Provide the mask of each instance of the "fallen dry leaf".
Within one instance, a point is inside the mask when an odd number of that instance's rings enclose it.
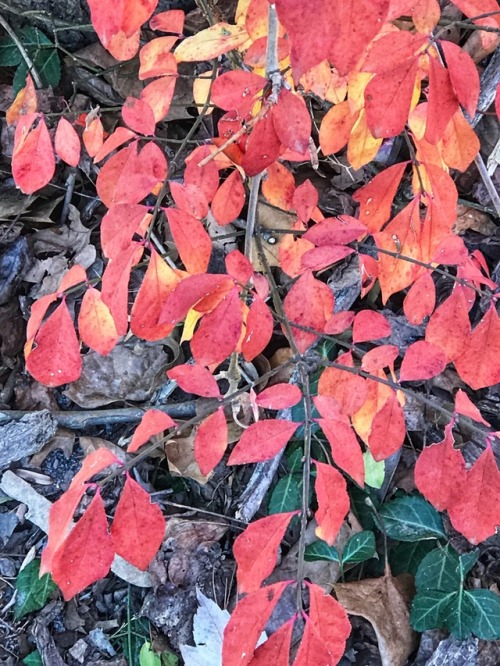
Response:
[[[205,485],[211,475],[204,476],[201,472],[194,456],[194,447],[195,431],[193,430],[189,436],[170,440],[165,444],[165,452],[170,472],[174,475],[195,480],[198,484]]]
[[[414,593],[413,577],[406,574],[394,578],[388,570],[382,578],[336,584],[333,587],[336,597],[348,613],[361,616],[371,623],[377,635],[379,650],[383,666],[403,666],[411,653],[415,649],[417,642],[417,634],[412,630],[409,620],[409,604]]]
[[[453,226],[453,232],[456,234],[462,234],[469,229],[486,236],[494,235],[496,231],[496,226],[489,215],[477,209],[463,205],[457,205],[457,218],[455,223]]]

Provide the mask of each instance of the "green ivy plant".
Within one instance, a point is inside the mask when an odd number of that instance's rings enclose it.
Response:
[[[57,49],[52,41],[42,32],[38,28],[31,26],[25,26],[16,34],[19,39],[40,77],[43,87],[56,86],[59,82],[61,74],[61,65]],[[13,39],[8,35],[0,39],[0,66],[16,67],[13,82],[14,93],[16,94],[24,87],[29,68],[21,52]]]

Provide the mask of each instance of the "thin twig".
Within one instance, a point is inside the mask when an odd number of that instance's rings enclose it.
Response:
[[[491,178],[485,165],[482,157],[479,152],[474,159],[474,161],[484,184],[491,199],[494,207],[496,211],[496,215],[500,218],[500,197]]]
[[[311,464],[311,443],[312,407],[309,377],[306,365],[304,361],[300,361],[299,366],[299,370],[304,402],[304,410],[305,414],[304,423],[304,450],[302,474],[302,493],[301,522],[298,553],[297,582],[297,609],[299,613],[302,609],[302,585],[305,575],[305,557],[306,537],[309,507]]]
[[[260,186],[264,173],[265,172],[261,172],[251,179],[250,194],[249,199],[247,219],[245,235],[244,254],[252,264],[252,256],[253,240],[257,219],[258,195],[259,197]]]
[[[41,89],[43,86],[40,76],[24,46],[8,23],[0,13],[0,24],[8,34],[16,46],[25,62],[29,72],[33,77],[36,88]]]

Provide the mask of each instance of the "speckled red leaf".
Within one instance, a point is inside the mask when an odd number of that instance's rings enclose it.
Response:
[[[454,360],[455,367],[461,379],[469,385],[472,389],[476,390],[497,384],[500,380],[500,319],[493,302],[481,320],[474,329],[462,355]]]
[[[394,453],[399,450],[403,443],[406,435],[406,425],[403,410],[394,391],[389,397],[382,407],[375,415],[372,422],[371,429],[368,440],[369,447],[373,457],[377,461],[383,460],[389,457]]]
[[[307,150],[311,133],[312,126],[310,114],[303,98],[284,88],[279,93],[277,105],[273,106],[271,113],[275,131],[282,145],[289,149],[302,153]]]
[[[245,203],[246,195],[245,188],[240,173],[235,169],[218,189],[213,199],[211,206],[212,213],[214,217],[219,225],[225,225],[235,220],[239,215]]]
[[[55,158],[49,133],[44,119],[40,113],[32,113],[25,116],[20,116],[15,131],[12,159],[12,174],[16,184],[25,194],[31,194],[49,183],[55,173]]]
[[[350,501],[347,492],[347,487],[345,479],[335,468],[330,465],[316,461],[315,464],[317,473],[315,487],[318,504],[318,508],[315,514],[315,517],[318,524],[315,531],[317,537],[325,541],[332,547],[341,527],[344,519],[348,512],[350,507]]]
[[[292,635],[294,623],[294,617],[272,633],[268,639],[256,649],[254,656],[249,666],[269,666],[270,663],[274,666],[288,666]]]
[[[271,312],[269,308],[262,298],[255,296],[252,305],[250,306],[246,321],[246,332],[242,342],[242,354],[246,361],[251,361],[263,351],[271,339],[274,327],[274,320]]]
[[[356,314],[353,326],[353,342],[357,343],[384,338],[391,335],[391,325],[385,316],[378,312],[370,310],[364,310]]]
[[[447,358],[441,348],[429,342],[423,340],[419,340],[408,347],[406,351],[401,365],[400,374],[400,381],[412,381],[429,379],[438,375],[443,371],[447,364]]]
[[[410,323],[416,325],[422,324],[424,318],[432,314],[435,306],[436,298],[436,291],[434,283],[430,273],[424,273],[412,285],[406,295],[403,303],[404,313]]]
[[[487,426],[491,424],[485,420],[481,414],[480,410],[478,409],[462,389],[459,388],[455,396],[455,413],[461,414],[467,416],[475,421],[479,422]]]
[[[123,120],[129,128],[135,132],[145,135],[154,135],[156,124],[154,114],[150,105],[142,99],[130,96],[125,99],[122,109],[122,116]]]

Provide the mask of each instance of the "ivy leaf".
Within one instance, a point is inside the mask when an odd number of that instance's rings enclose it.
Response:
[[[363,562],[375,556],[376,552],[375,539],[374,533],[370,531],[363,531],[353,535],[347,542],[342,553],[342,564],[355,564]]]
[[[301,508],[302,498],[302,474],[293,473],[285,476],[280,479],[274,488],[271,494],[268,505],[268,513],[273,514],[294,511]]]
[[[22,662],[26,666],[44,666],[43,663],[41,656],[38,650],[35,650],[35,651],[31,653],[24,658]]]
[[[306,546],[305,551],[305,560],[309,562],[320,561],[325,560],[340,563],[340,556],[335,546],[329,546],[324,540],[318,540]]]
[[[389,537],[402,541],[417,541],[421,539],[442,538],[446,537],[441,516],[426,500],[421,497],[415,495],[397,498],[384,505],[380,511],[384,527]]]
[[[14,608],[14,616],[18,620],[28,613],[43,608],[52,594],[57,588],[48,572],[39,578],[40,564],[40,560],[35,559],[20,571],[17,577],[15,586],[17,593]]]
[[[410,620],[413,628],[417,631],[421,632],[438,627],[444,626],[451,605],[457,594],[453,592],[444,593],[437,590],[425,590],[415,596],[411,609]]]

